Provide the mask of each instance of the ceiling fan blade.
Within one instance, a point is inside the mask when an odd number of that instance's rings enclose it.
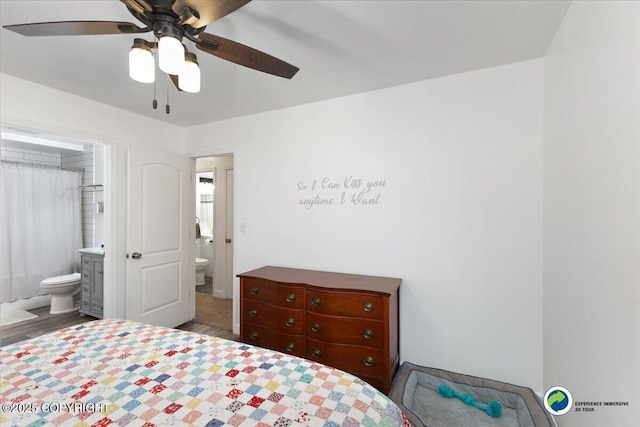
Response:
[[[185,8],[190,8],[198,12],[199,17],[195,17],[185,23],[196,29],[205,26],[233,12],[252,0],[219,0],[215,1],[207,0],[176,0],[172,7],[173,11],[179,16],[181,16]]]
[[[152,11],[152,7],[144,0],[119,0],[123,3],[129,8],[136,11],[137,12],[142,14],[146,12],[150,12]]]
[[[141,28],[132,23],[111,21],[62,21],[58,22],[50,22],[10,25],[2,27],[25,36],[64,36],[87,35],[122,34],[141,33],[151,31],[151,28]]]
[[[279,59],[247,46],[221,37],[206,33],[199,34],[199,41],[196,45],[197,48],[205,52],[237,64],[270,74],[291,79],[300,69]]]

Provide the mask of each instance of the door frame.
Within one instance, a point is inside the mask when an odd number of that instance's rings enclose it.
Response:
[[[232,299],[232,317],[233,333],[239,335],[240,326],[239,325],[239,280],[236,276],[237,266],[237,234],[235,228],[238,223],[237,200],[238,191],[237,180],[237,175],[238,153],[236,148],[214,148],[185,154],[191,159],[191,178],[194,185],[191,194],[191,200],[187,202],[190,203],[195,215],[196,196],[195,193],[196,171],[196,163],[195,159],[199,158],[223,156],[226,155],[232,155],[234,168],[233,170],[234,184],[233,209],[233,214],[234,228],[233,232],[234,240],[232,247],[233,286]],[[196,251],[195,244],[190,246],[190,258],[194,260],[194,271],[195,269],[195,263]],[[195,317],[195,303],[194,301],[193,313]],[[194,282],[194,292],[195,290],[195,280]]]

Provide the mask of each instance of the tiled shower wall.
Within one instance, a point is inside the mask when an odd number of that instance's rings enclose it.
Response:
[[[63,153],[57,153],[49,150],[38,150],[36,145],[31,149],[13,147],[10,143],[5,143],[3,140],[1,148],[0,157],[4,160],[8,160],[55,166],[59,166],[81,168],[85,168],[82,185],[88,185],[93,184],[93,146],[87,146],[83,152]],[[82,225],[83,247],[93,247],[93,220],[95,209],[93,201],[93,193],[89,191],[82,191]]]
[[[62,154],[61,159],[61,166],[65,167],[84,168],[82,185],[89,185],[93,184],[93,160],[94,150],[92,145],[85,146],[84,152],[75,152],[67,154]],[[81,203],[82,207],[82,225],[83,247],[94,247],[93,224],[95,208],[93,200],[93,192],[88,189],[83,189],[81,193],[82,195]]]
[[[14,147],[2,141],[0,156],[3,160],[17,161],[56,166],[61,166],[61,154],[48,151],[41,151],[36,149],[32,150]]]

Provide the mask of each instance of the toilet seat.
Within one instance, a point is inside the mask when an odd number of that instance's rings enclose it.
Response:
[[[199,267],[206,266],[208,263],[208,259],[200,258],[196,258],[196,266]]]
[[[81,279],[81,273],[73,273],[70,274],[53,277],[46,279],[41,282],[40,286],[44,288],[52,288],[67,285],[74,282],[79,282]]]

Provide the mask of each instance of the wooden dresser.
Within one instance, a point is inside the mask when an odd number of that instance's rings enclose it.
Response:
[[[399,363],[399,287],[402,279],[326,272],[268,266],[237,275],[240,279],[240,339],[244,342],[313,360],[351,373],[363,379],[385,393],[389,392],[392,379]]]

